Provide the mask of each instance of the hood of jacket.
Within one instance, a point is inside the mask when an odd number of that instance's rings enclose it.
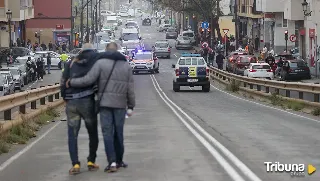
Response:
[[[93,51],[95,50],[83,50],[77,57],[79,61],[77,61],[77,65],[78,64],[81,66],[86,66],[90,60],[95,59],[96,54],[97,53]]]
[[[126,57],[121,53],[118,51],[105,51],[107,52],[103,52],[99,53],[96,57],[96,60],[103,59],[109,59],[117,61],[127,61]]]

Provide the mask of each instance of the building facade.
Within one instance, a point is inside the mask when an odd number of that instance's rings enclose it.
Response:
[[[34,4],[34,18],[27,21],[26,26],[26,33],[27,39],[30,39],[32,43],[38,42],[48,44],[50,41],[55,42],[70,42],[71,34],[71,28],[72,10],[71,5],[72,7],[72,0],[54,0],[56,1],[48,0],[33,0]],[[40,38],[35,37],[36,33],[40,34]]]
[[[9,47],[9,30],[8,21],[6,13],[9,9],[12,13],[11,26],[11,43],[16,43],[17,39],[24,40],[26,37],[26,33],[25,22],[33,18],[34,17],[34,13],[33,0],[0,0],[0,47]]]

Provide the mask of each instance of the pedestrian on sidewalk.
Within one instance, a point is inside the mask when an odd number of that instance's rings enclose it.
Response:
[[[70,61],[66,63],[65,71],[63,73],[61,81],[61,94],[64,99],[66,103],[66,111],[68,127],[68,140],[69,152],[71,160],[73,167],[69,171],[70,175],[76,174],[80,172],[80,163],[78,157],[78,145],[77,141],[78,135],[81,125],[81,118],[84,119],[85,125],[87,129],[89,137],[89,155],[87,158],[87,166],[89,171],[95,170],[99,169],[99,165],[95,164],[96,158],[96,154],[99,140],[98,140],[97,117],[97,113],[95,115],[94,84],[89,85],[81,88],[67,87],[66,84],[66,80],[73,77],[80,77],[86,74],[90,70],[90,66],[93,67],[93,62],[89,62],[96,54],[92,45],[88,44],[83,47],[83,48],[77,58],[77,60],[74,64]]]
[[[50,53],[48,53],[47,58],[47,68],[48,74],[51,74],[50,70],[51,68],[51,57]]]
[[[98,103],[100,114],[101,127],[103,135],[105,150],[108,162],[108,166],[103,170],[106,172],[116,172],[119,167],[127,167],[127,164],[123,162],[124,147],[123,136],[125,116],[127,112],[127,109],[133,110],[135,103],[134,83],[133,80],[132,69],[126,59],[126,57],[116,50],[109,51],[110,47],[107,47],[108,51],[102,53],[97,57],[97,61],[89,72],[83,78],[71,78],[69,85],[71,87],[82,87],[91,85],[98,81]],[[112,54],[122,56],[116,60],[113,60],[109,58],[105,58],[106,53],[108,55]]]
[[[222,70],[223,68],[223,61],[225,58],[222,53],[221,50],[216,57],[216,62],[218,66],[218,69]]]

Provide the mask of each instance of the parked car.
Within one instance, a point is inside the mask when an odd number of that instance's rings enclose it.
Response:
[[[31,82],[32,82],[30,74],[31,73],[27,71],[27,64],[26,66],[27,58],[30,57],[31,57],[31,61],[34,62],[35,62],[35,57],[31,56],[27,56],[29,57],[19,57],[14,61],[15,62],[11,65],[18,68],[21,70],[22,76],[24,80],[24,85],[26,85]]]
[[[14,60],[18,57],[30,56],[31,55],[32,57],[33,53],[31,50],[30,50],[26,48],[22,47],[12,47],[12,51],[13,59]],[[6,62],[7,55],[9,54],[10,50],[9,48],[3,48],[0,52],[0,62]]]
[[[151,26],[151,19],[150,18],[146,18],[142,21],[142,25],[145,26]]]
[[[167,29],[166,34],[166,39],[176,39],[178,35],[178,33],[177,33],[175,28],[171,27]]]
[[[270,79],[270,80],[274,78],[274,74],[273,71],[268,63],[250,63],[249,67],[244,71],[244,76],[246,76],[252,78],[265,78]]]
[[[235,61],[234,60],[231,64],[231,69],[234,74],[236,74],[243,75],[245,70],[249,67],[250,63],[258,63],[258,59],[254,56],[250,55],[245,55],[241,56],[238,56]]]
[[[284,63],[283,67],[283,71],[280,72],[280,78],[281,80],[300,79],[311,79],[310,69],[305,61],[301,59],[296,59],[298,60],[285,60]]]
[[[22,71],[17,67],[13,67],[13,66],[11,67],[2,68],[0,69],[0,73],[1,75],[3,71],[5,73],[9,72],[12,76],[15,86],[15,90],[21,90],[22,87],[24,87],[24,79],[22,73]],[[7,75],[9,75],[8,73]]]
[[[0,74],[0,95],[3,96],[7,95],[12,94],[15,92],[15,88],[13,80],[10,76]]]
[[[182,49],[192,49],[193,47],[190,39],[188,38],[190,37],[180,36],[179,36],[176,41],[175,46],[177,50]]]
[[[234,67],[232,67],[238,56],[248,55],[248,53],[243,51],[233,51],[235,52],[231,52],[227,58],[226,56],[227,61],[226,59],[226,71],[231,72],[232,72],[233,68]]]

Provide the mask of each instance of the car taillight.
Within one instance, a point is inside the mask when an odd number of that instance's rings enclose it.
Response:
[[[288,72],[292,72],[294,70],[290,69],[289,68]]]
[[[249,72],[256,72],[258,70],[250,69],[249,68]]]
[[[168,49],[169,53],[171,50],[169,47]]]
[[[206,72],[206,76],[209,76],[209,69],[207,67]]]
[[[238,64],[242,62],[240,61],[239,59],[237,62]]]
[[[274,72],[272,71],[274,70],[271,69],[267,70],[267,72]]]
[[[179,76],[179,69],[177,69],[175,70],[176,76]]]

